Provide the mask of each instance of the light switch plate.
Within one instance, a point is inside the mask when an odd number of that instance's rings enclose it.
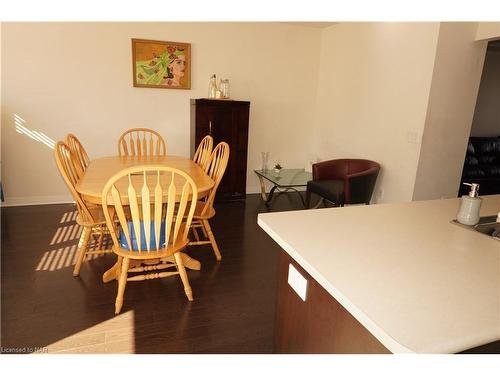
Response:
[[[292,264],[289,264],[288,283],[303,301],[306,301],[307,287],[308,283],[307,279],[302,276]]]

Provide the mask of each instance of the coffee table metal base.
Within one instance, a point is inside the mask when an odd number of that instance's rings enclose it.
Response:
[[[257,174],[259,178],[261,187],[261,196],[266,205],[270,205],[271,202],[273,198],[275,191],[279,193],[283,193],[287,192],[291,190],[296,192],[299,196],[304,207],[306,207],[306,203],[301,193],[296,189],[292,187],[279,187],[278,185],[274,184],[269,193],[267,195],[265,188],[264,179],[261,175]]]

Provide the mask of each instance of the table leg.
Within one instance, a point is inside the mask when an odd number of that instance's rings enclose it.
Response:
[[[119,261],[117,261],[111,268],[104,273],[102,277],[103,283],[107,283],[111,281],[119,279],[118,278],[118,272],[121,265]]]
[[[262,199],[264,202],[268,202],[268,198],[266,193],[265,188],[264,180],[262,176],[258,175],[260,183],[261,189],[261,195]]]
[[[307,207],[306,203],[302,195],[299,191],[294,188],[290,188],[292,187],[288,188],[284,191],[292,190],[296,192],[299,196],[304,207]]]
[[[303,206],[306,207],[306,203],[302,195],[299,191],[292,187],[282,188],[280,188],[276,185],[274,185],[265,199],[263,194],[263,198],[265,201],[266,205],[269,205],[273,197],[275,190],[279,193],[283,193],[287,192],[291,190],[296,192],[299,196],[301,200]]]
[[[201,268],[201,263],[197,260],[191,257],[183,252],[180,252],[180,255],[185,268],[187,268],[193,270],[200,270]],[[175,263],[175,260],[173,255],[163,259],[167,261]]]

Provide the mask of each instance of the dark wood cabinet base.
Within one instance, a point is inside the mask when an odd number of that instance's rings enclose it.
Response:
[[[281,353],[391,353],[322,287],[289,256],[285,251],[281,251],[279,263],[279,277],[275,341],[275,353]],[[293,265],[308,282],[306,301],[303,301],[288,283],[289,264]]]

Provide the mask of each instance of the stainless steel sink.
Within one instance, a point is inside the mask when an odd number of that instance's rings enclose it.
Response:
[[[484,216],[486,217],[481,217],[477,225],[472,226],[464,225],[455,220],[452,221],[453,223],[468,229],[473,230],[486,235],[500,241],[500,222],[496,222],[496,216]]]

